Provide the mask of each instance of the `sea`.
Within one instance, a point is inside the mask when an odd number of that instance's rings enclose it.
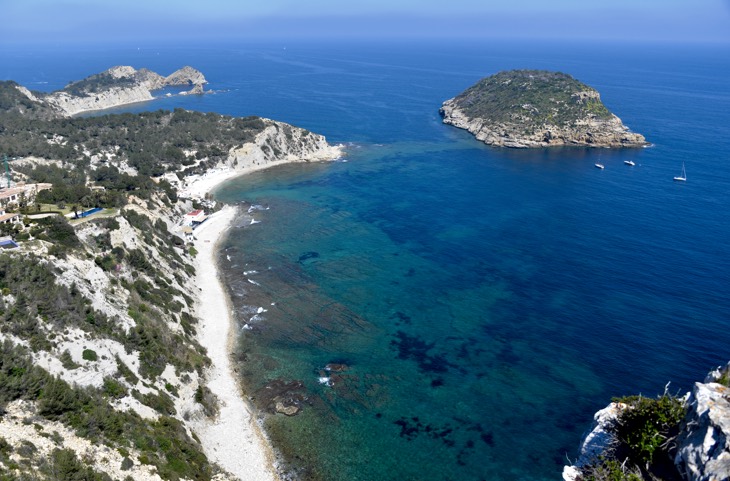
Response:
[[[594,412],[621,395],[684,394],[711,369],[730,360],[730,54],[729,45],[607,42],[536,42],[488,39],[468,41],[290,41],[31,47],[0,51],[0,79],[12,79],[32,89],[48,91],[115,65],[130,65],[167,74],[186,64],[202,70],[214,94],[187,97],[171,96],[117,110],[126,112],[181,108],[240,116],[257,115],[283,121],[325,135],[331,143],[345,145],[346,154],[336,162],[285,165],[229,181],[215,192],[219,202],[241,205],[241,214],[220,247],[219,260],[235,310],[238,372],[290,479],[321,481],[432,480],[555,480],[578,454],[581,438],[591,427]],[[653,144],[648,148],[619,150],[576,148],[513,150],[485,146],[466,132],[441,123],[439,105],[487,75],[515,67],[562,71],[597,89],[608,108]],[[300,407],[295,416],[264,414],[278,403]],[[673,181],[685,165],[687,182]]]

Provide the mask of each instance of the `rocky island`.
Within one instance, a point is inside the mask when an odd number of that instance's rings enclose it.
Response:
[[[164,78],[147,70],[111,69],[52,94],[34,93],[12,81],[0,82],[0,154],[7,154],[9,171],[0,191],[0,234],[3,244],[0,258],[0,479],[55,479],[224,480],[271,481],[277,478],[271,453],[230,369],[229,336],[232,318],[216,268],[216,242],[236,216],[236,208],[210,200],[209,191],[224,179],[281,163],[333,160],[342,154],[322,136],[294,126],[259,117],[236,117],[182,110],[70,117],[88,108],[105,108],[145,97],[150,91],[165,85],[202,85],[204,77],[192,69]]]
[[[63,89],[52,93],[32,92],[22,86],[18,88],[29,100],[46,105],[62,115],[71,116],[88,111],[101,110],[154,99],[152,92],[168,87],[180,87],[191,88],[186,93],[204,93],[203,87],[207,82],[203,74],[190,66],[186,66],[165,77],[145,68],[137,70],[130,66],[116,66],[98,74],[91,75],[83,80],[72,82]]]
[[[514,70],[501,72],[481,80],[457,96],[444,102],[440,110],[444,123],[467,130],[479,140],[491,146],[519,148],[538,148],[555,146],[622,147],[642,147],[648,145],[644,136],[629,131],[617,116],[611,113],[601,101],[599,92],[564,73],[535,70]]]

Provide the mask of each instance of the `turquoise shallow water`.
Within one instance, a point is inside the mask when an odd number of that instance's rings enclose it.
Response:
[[[614,152],[581,149],[502,151],[479,145],[466,133],[441,125],[436,112],[440,102],[461,90],[449,87],[476,67],[467,52],[452,51],[449,69],[434,69],[429,52],[413,49],[410,55],[379,51],[380,59],[342,64],[321,51],[307,81],[318,94],[297,101],[311,103],[316,118],[341,105],[334,140],[353,140],[346,163],[283,167],[232,182],[218,192],[223,201],[246,201],[264,209],[250,212],[260,223],[237,228],[228,240],[228,283],[240,298],[240,317],[251,329],[242,331],[243,375],[252,391],[276,380],[303,382],[304,410],[297,418],[273,417],[268,420],[269,433],[310,479],[556,479],[590,423],[592,413],[615,395],[637,392],[658,394],[670,379],[681,389],[727,356],[727,272],[716,263],[727,256],[727,217],[713,208],[727,202],[727,166],[705,171],[704,160],[717,165],[729,146],[717,129],[725,116],[718,104],[728,104],[728,91],[711,72],[698,68],[688,80],[675,63],[610,57],[612,66],[579,57],[535,61],[538,66],[570,71],[601,90],[607,103],[656,145],[651,149]],[[684,186],[670,181],[683,160],[691,159],[698,178]],[[328,363],[345,363],[349,369],[332,377],[333,386],[318,383]],[[483,74],[511,65],[514,54],[489,58]],[[603,172],[592,167],[598,159],[608,166]],[[638,164],[632,169],[622,163],[629,158]]]
[[[730,357],[728,274],[730,219],[726,211],[730,195],[730,96],[727,47],[694,46],[525,44],[497,42],[485,44],[337,44],[219,45],[2,54],[2,76],[48,88],[119,63],[167,72],[187,63],[204,70],[216,95],[163,99],[123,110],[183,107],[240,115],[256,114],[294,123],[348,144],[347,162],[284,166],[231,181],[218,191],[219,199],[252,207],[229,235],[220,257],[241,325],[241,374],[256,403],[265,403],[267,384],[302,403],[298,417],[270,416],[266,424],[274,442],[302,478],[329,480],[403,480],[558,479],[566,457],[573,457],[594,412],[618,394],[661,392],[668,381],[681,390]],[[517,151],[486,148],[466,133],[440,124],[438,105],[487,74],[518,66],[566,71],[601,91],[605,103],[630,126],[654,143],[653,148],[623,151],[576,149]],[[673,183],[685,161],[689,182]],[[328,363],[348,366],[340,373],[323,370]],[[602,172],[592,166],[599,160],[607,166]]]

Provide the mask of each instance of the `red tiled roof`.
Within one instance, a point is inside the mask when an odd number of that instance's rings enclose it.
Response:
[[[195,210],[185,215],[189,216],[194,217],[199,215],[204,212],[202,211],[204,210]]]
[[[0,223],[5,221],[9,219],[12,219],[16,217],[19,217],[19,214],[15,213],[10,213],[6,214],[0,215]]]

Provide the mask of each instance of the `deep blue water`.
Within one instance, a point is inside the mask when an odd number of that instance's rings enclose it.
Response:
[[[660,394],[669,380],[673,390],[687,390],[711,368],[729,360],[730,213],[730,48],[713,46],[494,43],[479,44],[298,44],[61,50],[0,53],[0,78],[11,78],[32,88],[49,90],[113,65],[128,64],[167,73],[187,63],[203,70],[216,94],[199,97],[172,97],[124,109],[128,111],[180,107],[238,115],[260,115],[302,126],[349,145],[347,162],[285,166],[232,181],[218,191],[219,199],[261,206],[232,231],[221,255],[241,325],[241,372],[248,390],[260,400],[259,389],[271,381],[302,381],[303,411],[296,417],[272,416],[266,422],[271,437],[304,478],[331,480],[411,480],[558,479],[566,457],[573,457],[593,414],[617,394]],[[648,149],[618,151],[574,149],[521,151],[493,149],[478,143],[467,133],[441,124],[437,107],[482,77],[509,68],[540,68],[564,71],[599,90],[607,106],[655,145]],[[330,386],[318,382],[329,362],[347,365]],[[688,183],[671,181],[686,163]],[[599,160],[607,167],[602,171],[592,167]]]

